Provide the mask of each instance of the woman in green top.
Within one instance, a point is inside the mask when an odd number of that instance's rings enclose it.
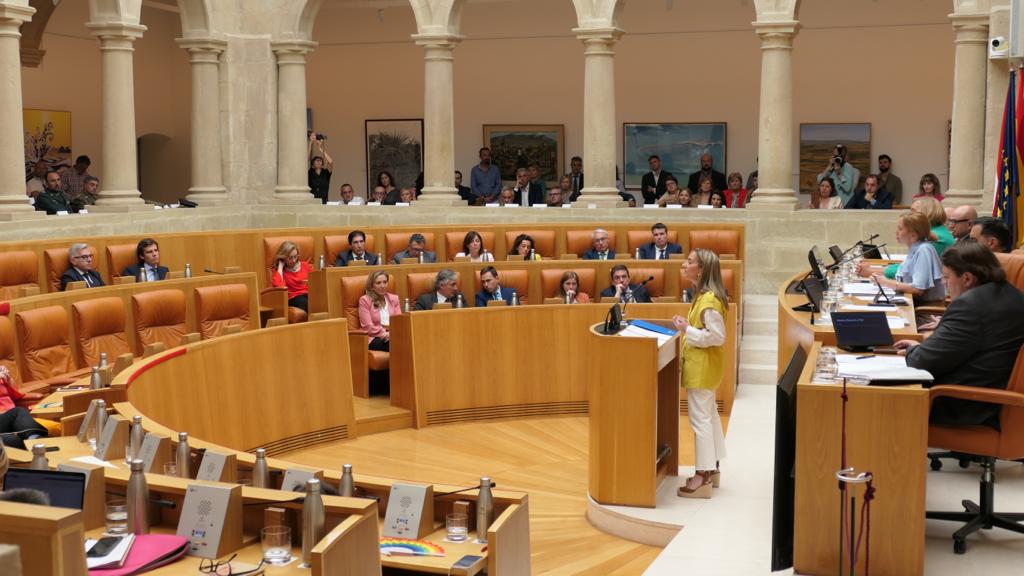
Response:
[[[956,242],[946,225],[947,217],[944,209],[939,201],[931,197],[918,197],[911,203],[911,211],[923,213],[928,217],[932,233],[937,239],[930,242],[936,252],[940,257],[944,251]],[[859,274],[864,277],[870,277],[873,273],[878,273],[880,268],[862,263],[858,269]],[[884,267],[884,274],[887,279],[894,279],[901,263],[894,263]]]

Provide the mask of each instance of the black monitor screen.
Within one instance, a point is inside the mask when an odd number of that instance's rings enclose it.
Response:
[[[774,479],[772,533],[772,570],[777,571],[792,567],[793,563],[794,502],[795,474],[797,383],[806,362],[806,354],[801,346],[797,345],[785,371],[777,383],[776,406]]]
[[[39,490],[45,493],[49,496],[51,506],[70,508],[81,510],[83,505],[85,482],[85,475],[81,473],[44,470],[36,470],[20,468],[10,468],[5,476],[4,485],[4,491],[19,488],[27,488]]]
[[[815,244],[808,252],[808,260],[811,272],[815,278],[821,280],[826,277],[822,268],[822,262],[818,248]]]
[[[893,338],[884,312],[836,312],[832,314],[832,319],[838,346],[845,348],[863,348],[877,346],[892,346]]]

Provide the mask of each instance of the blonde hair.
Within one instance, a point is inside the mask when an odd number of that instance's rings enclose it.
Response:
[[[279,262],[283,262],[293,250],[298,251],[298,246],[294,242],[290,241],[284,241],[279,247],[275,256],[275,265]]]
[[[377,278],[383,276],[389,278],[388,272],[377,270],[367,276],[365,291],[366,296],[369,297],[375,308],[383,308],[386,304],[385,299],[375,292],[373,288]]]
[[[700,266],[700,270],[696,284],[694,287],[694,299],[700,294],[710,291],[724,306],[728,304],[728,297],[722,278],[719,257],[715,252],[704,248],[696,248],[692,251],[695,255]]]
[[[926,214],[922,212],[907,212],[900,215],[899,219],[903,224],[904,228],[918,237],[918,241],[934,241],[938,238],[931,232],[931,225]]]
[[[917,202],[918,209],[914,211],[924,214],[928,219],[931,226],[944,225],[948,219],[944,209],[939,201],[933,197],[923,196],[913,200],[912,205]]]

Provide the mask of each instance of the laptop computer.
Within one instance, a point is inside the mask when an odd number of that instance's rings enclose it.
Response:
[[[83,473],[48,470],[37,470],[22,468],[9,468],[4,480],[4,491],[20,488],[27,488],[39,490],[45,493],[49,496],[51,506],[78,509],[83,509],[85,482],[86,477]]]
[[[891,348],[894,340],[884,312],[835,312],[831,314],[838,347],[844,350],[855,352],[873,351],[882,352],[881,348]]]

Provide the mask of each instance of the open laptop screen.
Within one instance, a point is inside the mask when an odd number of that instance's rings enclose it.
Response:
[[[10,468],[5,476],[4,485],[4,491],[19,488],[27,488],[39,490],[45,493],[49,496],[51,506],[70,508],[81,510],[83,506],[85,483],[85,475],[81,473],[46,470],[36,470],[21,468]]]
[[[878,312],[833,312],[832,319],[838,346],[845,349],[862,349],[879,346],[892,346],[893,338],[884,312]]]

